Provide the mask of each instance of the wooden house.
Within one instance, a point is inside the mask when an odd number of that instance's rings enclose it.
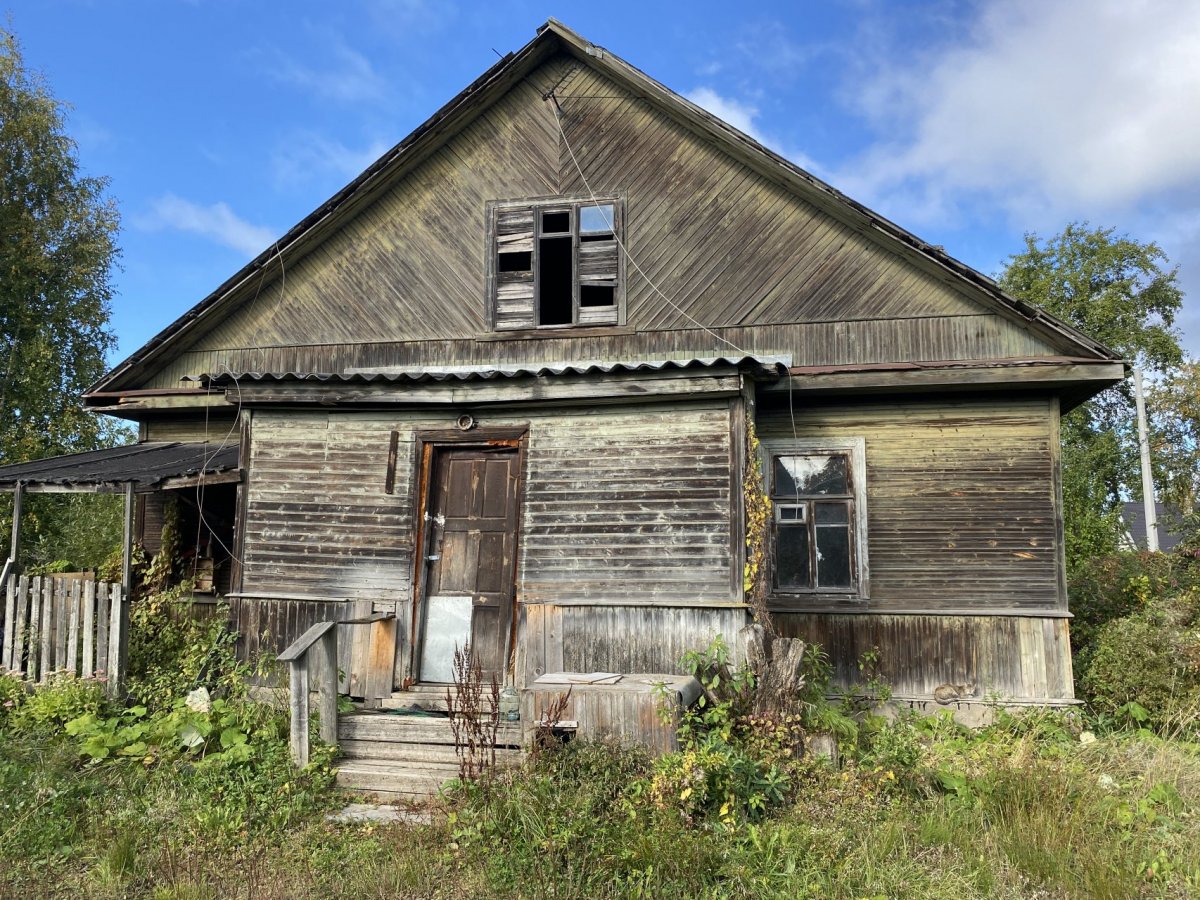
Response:
[[[389,691],[446,682],[451,648],[468,637],[486,669],[523,687],[543,672],[674,673],[681,655],[721,634],[730,644],[747,621],[743,485],[750,425],[757,433],[770,508],[770,605],[779,630],[824,643],[844,684],[853,682],[858,655],[875,647],[898,700],[928,704],[943,685],[966,697],[1057,704],[1073,699],[1058,457],[1060,415],[1125,375],[1125,365],[1108,350],[802,170],[552,19],[311,215],[96,384],[84,398],[94,410],[137,421],[142,441],[240,445],[240,478],[222,489],[216,582],[231,599],[245,654],[286,644],[311,625],[356,610],[396,616]],[[138,529],[152,547],[161,493],[139,499]]]

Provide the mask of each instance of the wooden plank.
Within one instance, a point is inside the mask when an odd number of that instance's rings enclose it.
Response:
[[[81,673],[89,677],[93,676],[97,670],[95,649],[96,597],[96,581],[90,578],[83,584],[82,611],[82,630]]]
[[[70,611],[70,585],[67,578],[54,578],[54,621],[55,627],[54,653],[53,671],[67,671],[67,647]]]
[[[350,649],[349,692],[351,696],[374,699],[368,695],[367,682],[370,660],[370,626],[362,625],[349,626],[350,636]],[[368,600],[355,600],[352,605],[352,618],[359,618],[371,615],[373,603]]]
[[[96,645],[95,670],[97,674],[108,675],[109,655],[110,602],[109,595],[110,584],[101,581],[97,585],[96,608]]]
[[[370,642],[366,680],[366,691],[368,699],[377,700],[391,696],[397,634],[396,620],[394,616],[363,627],[369,630],[369,638]]]
[[[79,674],[79,666],[80,606],[82,595],[82,585],[79,579],[72,579],[65,594],[67,602],[69,619],[65,658],[66,670],[72,675]]]
[[[30,614],[29,623],[26,677],[28,681],[36,681],[40,679],[41,663],[41,638],[43,627],[43,576],[35,576],[30,583]]]
[[[329,745],[338,743],[337,628],[333,626],[324,633],[313,652],[319,679],[319,696],[318,705],[320,720],[320,739]],[[390,683],[386,686],[390,689]]]
[[[545,669],[547,673],[564,671],[564,651],[563,612],[562,608],[556,605],[546,605],[543,611],[544,615],[545,653]]]
[[[127,640],[125,629],[128,619],[128,601],[121,586],[112,583],[109,587],[109,598],[108,660],[107,671],[109,694],[114,700],[120,697],[124,687]]]
[[[6,575],[2,583],[5,594],[4,617],[0,622],[3,632],[0,647],[0,668],[11,671],[16,668],[13,663],[14,649],[16,634],[16,617],[17,581],[6,565],[5,569]]]
[[[290,746],[293,762],[300,768],[307,767],[309,760],[309,692],[308,669],[306,659],[302,657],[289,663]]]
[[[30,670],[25,663],[26,641],[27,632],[33,619],[30,614],[30,582],[28,576],[22,574],[17,580],[17,588],[15,624],[12,664],[12,670],[26,676]]]
[[[41,642],[38,680],[43,683],[48,681],[54,666],[53,648],[55,635],[55,579],[47,576],[42,579],[42,607]]]

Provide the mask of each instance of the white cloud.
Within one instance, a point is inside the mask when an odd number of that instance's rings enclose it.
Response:
[[[759,111],[757,107],[719,94],[710,87],[702,86],[686,94],[686,98],[761,143],[765,143],[754,122]]]
[[[273,242],[276,236],[271,229],[250,223],[241,218],[224,201],[205,206],[194,203],[168,192],[153,201],[148,212],[135,219],[135,224],[147,230],[174,230],[199,235],[224,246],[251,256],[257,255]]]
[[[756,122],[760,110],[754,105],[724,96],[708,86],[701,86],[684,95],[687,99],[741,131],[761,144],[770,148],[810,172],[818,175],[821,167],[812,159],[802,152],[783,149],[779,141],[762,132]]]
[[[277,82],[303,89],[322,99],[341,103],[373,101],[383,98],[387,90],[386,80],[376,72],[369,59],[336,38],[328,44],[332,58],[330,66],[319,68],[304,65],[277,48],[261,51],[257,54],[263,58],[266,74]]]
[[[296,132],[276,150],[273,159],[273,169],[275,180],[282,185],[295,185],[329,174],[347,180],[359,174],[391,147],[386,141],[374,140],[363,147],[355,148],[312,131]]]
[[[984,197],[1033,227],[1067,218],[1102,217],[1148,199],[1182,191],[1195,200],[1200,188],[1200,5],[1164,0],[1078,0],[1056,3],[992,0],[983,7],[966,40],[917,59],[893,48],[889,59],[854,92],[858,108],[881,134],[889,135],[837,180],[850,194],[905,210],[906,218],[931,221],[951,214],[973,197]]]

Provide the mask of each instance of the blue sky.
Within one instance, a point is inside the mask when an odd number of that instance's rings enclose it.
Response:
[[[73,106],[68,123],[87,173],[108,176],[123,219],[112,321],[122,359],[224,280],[472,81],[503,53],[520,48],[551,15],[925,239],[988,274],[995,274],[1030,230],[1050,236],[1072,220],[1086,220],[1163,245],[1191,296],[1200,299],[1200,4],[1161,0],[967,0],[728,3],[482,3],[399,0],[252,2],[210,0],[0,0],[31,67],[43,72],[54,94]],[[1189,299],[1180,323],[1191,353],[1200,355],[1200,307]]]

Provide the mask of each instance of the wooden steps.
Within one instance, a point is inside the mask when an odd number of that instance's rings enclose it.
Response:
[[[338,741],[340,756],[337,766],[337,784],[345,788],[371,795],[381,800],[404,800],[425,799],[433,795],[447,781],[458,777],[459,764],[449,719],[443,716],[410,716],[371,711],[340,715],[338,721]],[[497,733],[497,761],[514,761],[520,758],[521,729],[519,724],[502,723]]]
[[[380,702],[383,709],[415,708],[428,711],[447,712],[447,690],[453,691],[454,687],[445,685],[415,685],[407,690],[394,692],[389,698],[385,698]],[[481,704],[483,711],[490,711],[492,704],[486,692]]]

